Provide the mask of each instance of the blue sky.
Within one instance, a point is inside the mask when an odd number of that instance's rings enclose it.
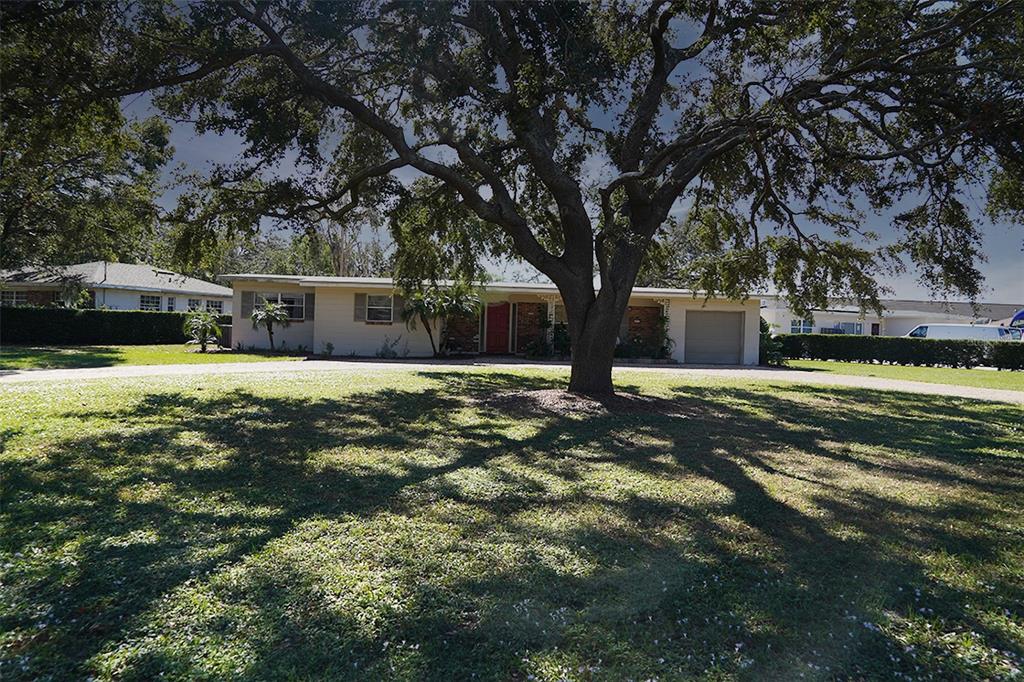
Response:
[[[993,223],[983,219],[983,251],[989,261],[978,265],[985,278],[985,287],[981,299],[989,302],[1024,303],[1024,226]],[[175,159],[167,168],[182,167],[189,171],[206,172],[213,163],[228,163],[237,159],[242,147],[241,139],[233,136],[197,135],[188,123],[173,123],[171,143],[175,148]],[[903,275],[882,282],[893,289],[893,298],[931,298],[926,288],[917,283],[915,274],[910,271]],[[502,278],[526,278],[536,274],[528,264],[495,265],[492,273]],[[885,216],[878,218],[869,215],[868,226],[885,238],[894,234]],[[127,103],[126,110],[133,115],[147,115],[148,103],[144,98]],[[174,204],[177,193],[169,187],[161,203],[168,208]],[[981,216],[982,196],[974,199],[976,215]]]

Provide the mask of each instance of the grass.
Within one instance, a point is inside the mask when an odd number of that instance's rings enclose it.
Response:
[[[467,679],[494,680],[1007,678],[1024,667],[1024,411],[1013,405],[852,389],[675,378],[638,372],[617,377],[626,392],[671,401],[643,412],[561,415],[521,402],[493,402],[502,392],[562,385],[565,371],[310,373],[298,380],[263,375],[161,378],[11,385],[0,389],[2,496],[0,500],[0,678],[20,679]]]
[[[962,369],[943,367],[921,367],[815,360],[787,360],[788,366],[795,369],[803,369],[849,375],[879,377],[883,378],[998,389],[1024,391],[1024,371],[997,371],[982,369]]]
[[[187,346],[183,344],[161,345],[123,345],[56,347],[7,346],[0,348],[0,369],[57,369],[127,365],[196,364],[231,362],[258,362],[272,360],[298,360],[302,357],[256,352],[222,351],[202,353],[196,352],[199,346]]]

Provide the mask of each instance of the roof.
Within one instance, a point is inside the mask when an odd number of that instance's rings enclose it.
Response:
[[[250,273],[224,274],[222,278],[233,283],[240,282],[261,282],[270,283],[279,282],[311,287],[334,287],[380,289],[392,290],[395,285],[392,278],[309,276],[273,275]],[[505,293],[559,294],[557,286],[549,282],[487,282],[482,287],[490,292]],[[635,287],[632,291],[632,296],[643,296],[667,298],[700,297],[701,293],[688,290],[656,287]]]
[[[84,286],[117,289],[124,289],[228,297],[233,294],[230,288],[150,265],[96,261],[73,265],[42,268],[25,268],[0,272],[0,280],[9,285],[55,285],[66,279],[72,278],[79,279]]]

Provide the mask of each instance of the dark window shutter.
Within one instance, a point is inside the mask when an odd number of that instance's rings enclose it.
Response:
[[[367,295],[364,293],[355,293],[354,317],[354,321],[361,322],[365,322],[366,316]]]
[[[402,317],[404,310],[404,300],[402,296],[396,294],[393,296],[392,313],[392,318],[393,322],[397,323],[402,321]]]
[[[244,319],[250,318],[254,305],[254,292],[250,291],[242,291],[241,298],[241,317]]]
[[[315,294],[311,293],[306,293],[304,296],[304,320],[314,320],[315,310]]]

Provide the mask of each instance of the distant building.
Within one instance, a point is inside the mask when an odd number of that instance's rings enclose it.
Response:
[[[0,306],[34,305],[43,306],[52,305],[59,301],[61,289],[68,280],[77,282],[89,293],[89,307],[123,310],[184,311],[191,309],[208,309],[219,314],[232,314],[232,292],[230,288],[149,265],[96,261],[76,265],[0,271]]]
[[[865,335],[903,336],[918,325],[943,323],[962,324],[990,324],[1013,316],[1024,304],[978,303],[973,307],[970,303],[892,299],[882,299],[883,312],[881,316],[872,311],[861,312],[856,306],[839,300],[830,303],[829,308],[812,311],[813,318],[800,317],[790,309],[784,297],[764,294],[761,298],[761,315],[771,326],[774,333],[839,333]]]

